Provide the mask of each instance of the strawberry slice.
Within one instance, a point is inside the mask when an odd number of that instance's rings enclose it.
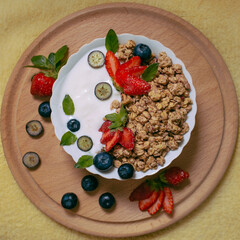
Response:
[[[109,126],[110,126],[112,122],[108,120],[104,121],[104,122],[101,127],[100,127],[98,131],[101,132],[107,132],[105,131],[109,130]]]
[[[134,142],[135,138],[133,132],[132,133],[131,129],[124,127],[123,130],[121,138],[119,139],[119,143],[125,148],[129,150],[132,150],[134,146]]]
[[[121,65],[121,69],[131,68],[132,67],[136,66],[140,66],[141,62],[141,58],[139,56],[135,56],[133,57],[129,60],[126,62],[122,64]]]
[[[173,200],[172,193],[169,187],[164,187],[163,189],[165,197],[164,196],[163,204],[163,208],[166,213],[171,214],[173,210]]]
[[[111,150],[118,142],[121,137],[122,133],[120,130],[116,130],[118,131],[114,132],[114,136],[106,143],[105,151],[107,152]]]
[[[123,90],[125,94],[130,95],[142,95],[146,94],[150,91],[151,87],[151,85],[147,82],[140,78],[132,75],[128,75],[126,79],[125,86],[124,84]]]
[[[154,190],[152,194],[149,198],[142,200],[140,200],[138,205],[140,210],[142,211],[146,210],[152,206],[156,201],[159,195],[159,192],[155,191]]]
[[[106,144],[108,142],[114,137],[115,133],[115,131],[110,131],[110,129],[106,130],[108,131],[103,132],[103,134],[100,140],[100,141],[102,144]]]
[[[126,71],[130,72],[128,73],[137,77],[140,77],[143,73],[147,67],[148,66],[133,66],[135,67],[127,68]]]
[[[130,194],[129,199],[131,201],[136,201],[143,200],[148,198],[152,195],[153,191],[153,189],[152,191],[150,185],[145,182],[144,182],[142,183],[138,186],[138,187],[134,189],[132,193]]]
[[[126,68],[122,69],[122,64],[118,69],[116,73],[116,80],[121,87],[122,87],[126,84],[125,83],[127,80],[128,75],[133,75],[137,77],[141,76],[144,71],[146,68],[146,66],[135,66],[130,68]]]
[[[119,60],[118,59],[113,52],[112,52],[108,50],[105,57],[105,66],[107,71],[109,75],[117,84],[118,86],[118,83],[116,81],[115,75],[118,68],[119,68],[120,64]]]
[[[149,208],[148,207],[148,212],[151,216],[152,215],[159,211],[163,203],[164,197],[164,191],[160,190],[159,193],[159,195],[155,203]]]
[[[176,185],[180,183],[184,180],[188,178],[189,178],[189,173],[185,171],[178,167],[172,167],[168,169],[167,169],[165,173],[164,172],[164,177],[165,179],[169,184]]]

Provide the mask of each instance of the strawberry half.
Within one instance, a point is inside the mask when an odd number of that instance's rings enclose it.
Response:
[[[158,212],[160,209],[163,203],[164,197],[164,191],[160,190],[159,192],[160,192],[158,197],[154,204],[149,208],[148,207],[148,212],[151,216],[152,215]]]
[[[152,195],[153,191],[153,189],[152,191],[150,185],[145,182],[144,182],[141,184],[133,190],[129,197],[129,200],[132,201],[136,201],[143,200],[148,198]]]
[[[56,80],[52,77],[48,77],[46,76],[42,73],[37,73],[39,74],[34,75],[32,79],[31,89],[30,90],[31,94],[37,96],[51,96],[52,94],[52,87],[55,81]]]
[[[122,64],[121,63],[121,68],[122,70],[128,68],[130,68],[136,66],[140,66],[141,62],[141,58],[139,56],[135,56],[133,57],[129,60],[126,62]]]
[[[164,187],[163,189],[165,197],[164,195],[163,206],[163,208],[166,213],[171,214],[173,210],[173,200],[172,193],[169,187]]]
[[[115,133],[115,131],[110,131],[110,129],[106,130],[108,131],[103,132],[102,136],[100,140],[100,141],[102,144],[106,144],[108,142],[114,137]]]
[[[146,210],[152,206],[156,201],[159,195],[159,192],[155,191],[154,190],[152,194],[149,198],[142,200],[140,200],[138,205],[140,210],[142,211]]]
[[[105,151],[107,152],[111,150],[118,142],[121,137],[122,133],[120,130],[116,130],[118,131],[114,132],[113,131],[114,135],[106,144]]]
[[[131,129],[124,127],[123,130],[121,138],[119,140],[119,144],[120,144],[124,147],[129,150],[132,150],[134,147],[134,142],[135,138],[133,132],[132,133]]]
[[[117,82],[115,76],[116,72],[120,65],[120,63],[118,59],[113,52],[112,52],[108,50],[105,57],[105,66],[107,71],[109,75],[114,81],[118,86],[120,86]]]
[[[98,131],[101,132],[107,132],[105,131],[109,130],[109,126],[113,123],[111,121],[108,120],[104,121],[104,122],[101,127],[100,127]]]
[[[167,182],[168,183],[172,185],[176,185],[180,183],[184,180],[188,178],[189,178],[189,173],[185,171],[178,167],[172,167],[168,169],[167,169],[163,176],[164,176],[164,177]]]
[[[142,95],[146,94],[150,91],[151,87],[151,85],[147,82],[140,78],[132,75],[128,75],[126,79],[125,84],[123,88],[124,93],[128,95]]]

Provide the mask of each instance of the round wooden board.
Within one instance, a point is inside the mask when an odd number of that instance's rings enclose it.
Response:
[[[68,227],[85,233],[99,236],[116,237],[136,236],[156,231],[172,224],[185,216],[202,203],[216,186],[222,177],[230,161],[236,142],[238,122],[238,110],[236,94],[230,74],[223,60],[212,44],[196,29],[191,25],[173,14],[153,7],[143,5],[126,3],[117,3],[96,6],[73,14],[56,23],[37,38],[25,52],[17,64],[8,83],[2,105],[2,138],[6,158],[13,175],[27,197],[43,212],[56,221]],[[143,35],[149,38],[157,40],[172,50],[184,63],[191,75],[196,89],[198,110],[196,118],[196,125],[191,137],[190,141],[181,154],[172,164],[182,167],[190,173],[190,180],[184,186],[173,190],[174,200],[174,213],[170,216],[162,212],[153,217],[144,212],[139,211],[136,202],[129,202],[128,197],[133,188],[140,184],[144,180],[131,180],[127,181],[107,180],[97,176],[99,183],[99,187],[95,193],[88,194],[81,189],[81,179],[88,171],[73,168],[74,163],[70,156],[65,153],[55,135],[51,122],[40,117],[38,113],[38,106],[43,100],[32,96],[29,92],[31,83],[30,79],[37,70],[23,68],[24,65],[28,65],[32,56],[41,54],[47,56],[50,52],[54,52],[63,45],[69,45],[70,55],[77,51],[83,44],[91,42],[95,38],[104,37],[111,27],[119,34],[124,33]],[[22,165],[22,157],[26,151],[34,151],[39,154],[42,162],[38,170],[30,171]],[[75,192],[79,198],[81,205],[74,211],[67,211],[60,206],[61,197],[66,192]],[[45,131],[41,138],[33,139],[25,132],[25,124],[32,119],[40,120],[43,124]],[[105,211],[99,207],[98,200],[100,194],[107,191],[112,192],[116,198],[116,206],[110,211]]]

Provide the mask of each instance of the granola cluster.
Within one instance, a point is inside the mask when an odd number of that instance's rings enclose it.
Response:
[[[110,107],[118,112],[121,104],[123,104],[128,112],[129,121],[126,126],[131,129],[135,136],[135,145],[133,150],[128,150],[118,144],[113,148],[112,153],[115,159],[114,162],[115,167],[119,167],[122,163],[129,163],[133,165],[136,171],[141,171],[145,172],[149,169],[156,169],[158,165],[164,166],[165,160],[164,158],[170,150],[176,150],[183,139],[183,135],[190,129],[186,121],[188,112],[192,109],[192,100],[189,98],[190,86],[182,71],[181,65],[177,64],[173,64],[171,59],[165,52],[161,52],[157,58],[154,58],[150,61],[159,63],[158,71],[155,78],[150,82],[151,86],[151,90],[147,95],[139,96],[131,96],[122,94],[120,104],[116,99]],[[126,45],[121,45],[117,54],[120,60],[127,61],[131,56],[135,44],[131,39]]]

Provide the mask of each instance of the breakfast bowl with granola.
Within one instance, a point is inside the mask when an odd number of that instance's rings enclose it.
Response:
[[[188,142],[195,123],[195,117],[197,109],[196,100],[196,94],[191,77],[184,64],[171,50],[155,40],[142,36],[130,34],[123,34],[117,35],[111,28],[106,37],[93,40],[92,42],[81,47],[79,51],[70,57],[67,64],[61,70],[57,80],[53,86],[53,92],[50,102],[52,111],[51,118],[57,136],[65,151],[72,156],[76,168],[85,168],[91,173],[100,175],[105,178],[122,180],[131,179],[140,179],[154,174],[165,168],[180,155],[184,147]]]

